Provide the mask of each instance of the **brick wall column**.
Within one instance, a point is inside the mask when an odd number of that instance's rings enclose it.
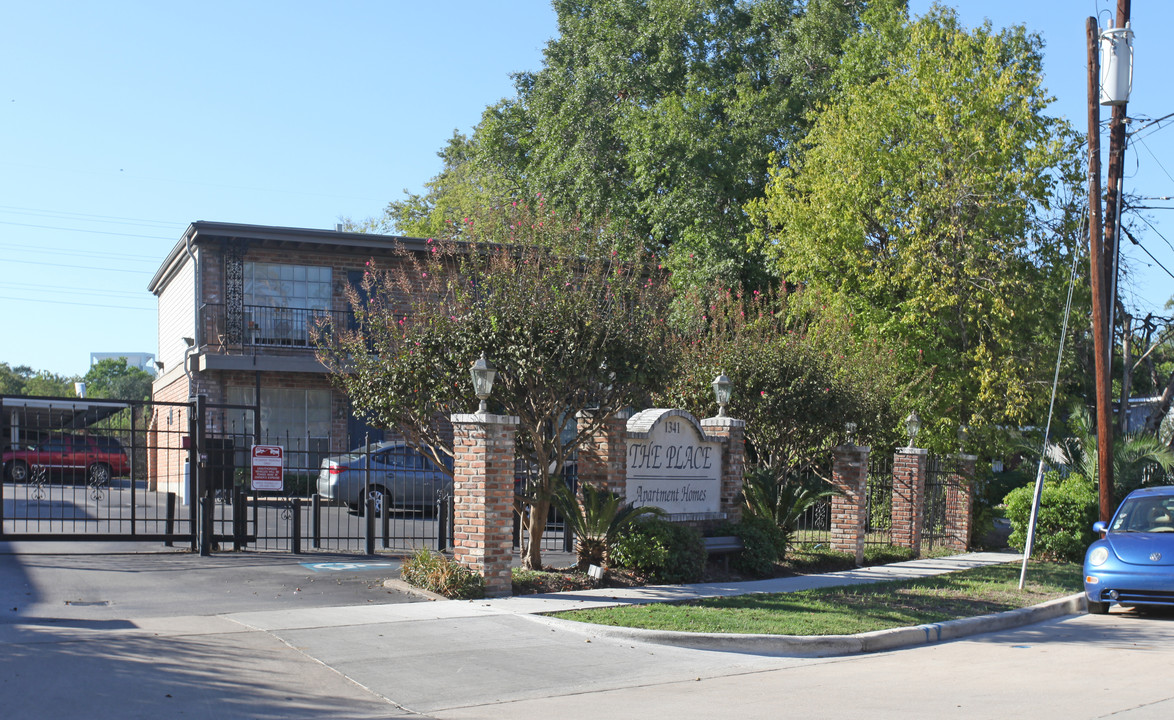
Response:
[[[953,470],[948,477],[946,491],[945,546],[953,550],[960,551],[968,551],[973,525],[973,515],[974,479],[977,457],[973,455],[956,455],[951,458],[954,464]]]
[[[891,519],[891,541],[893,545],[912,549],[915,555],[919,557],[924,519],[924,494],[928,455],[927,449],[906,447],[898,449],[894,456]]]
[[[626,498],[627,472],[627,422],[632,414],[630,410],[624,410],[607,419],[580,447],[578,453],[578,480],[580,484],[590,484],[596,487],[607,489]],[[592,421],[593,417],[589,411],[578,413],[577,419],[579,430]]]
[[[866,446],[844,445],[833,448],[832,484],[839,493],[831,497],[831,516],[830,545],[833,550],[852,554],[858,566],[864,563],[864,544],[867,515],[866,502],[866,489],[870,448]]]
[[[515,446],[517,417],[478,413],[452,415],[454,443],[454,560],[484,577],[487,598],[511,595],[512,534]]]
[[[739,522],[742,516],[743,502],[742,494],[744,475],[745,421],[726,417],[713,417],[700,420],[700,425],[709,437],[722,439],[722,470],[719,511],[731,522]]]

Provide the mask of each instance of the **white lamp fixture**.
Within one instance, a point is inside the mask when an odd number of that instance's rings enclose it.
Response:
[[[483,352],[481,357],[474,363],[470,371],[474,387],[474,391],[480,402],[478,410],[479,415],[487,413],[487,400],[491,393],[497,372],[488,362]]]
[[[914,440],[921,428],[921,420],[915,409],[909,415],[905,421],[905,428],[909,438],[908,448],[914,447]]]
[[[729,378],[723,372],[718,375],[712,383],[713,388],[717,403],[719,407],[718,413],[718,417],[725,417],[727,414],[726,407],[730,401],[731,395],[732,384]]]
[[[856,422],[849,421],[845,423],[846,435],[848,444],[854,444],[855,435],[858,427]]]

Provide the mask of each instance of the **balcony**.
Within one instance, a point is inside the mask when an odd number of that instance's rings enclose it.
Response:
[[[342,327],[353,327],[354,313],[349,311],[335,311],[251,305],[244,305],[238,310],[222,304],[205,303],[201,309],[201,324],[204,331],[204,344],[212,349],[218,347],[223,353],[238,349],[256,351],[263,348],[313,349],[315,329],[325,322]]]

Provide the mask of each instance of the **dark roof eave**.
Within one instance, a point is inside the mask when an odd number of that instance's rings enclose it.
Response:
[[[154,275],[148,286],[150,292],[158,294],[187,258],[186,250],[189,240],[194,248],[204,240],[228,238],[323,245],[356,250],[390,250],[398,243],[409,250],[424,252],[427,248],[427,241],[421,238],[301,228],[201,221],[197,221],[190,224]]]

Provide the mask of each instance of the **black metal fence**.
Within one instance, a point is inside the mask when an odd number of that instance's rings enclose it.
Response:
[[[451,546],[451,475],[443,466],[400,441],[371,442],[365,437],[337,442],[334,437],[267,433],[262,430],[254,407],[238,405],[207,405],[206,414],[209,482],[214,543],[246,544],[260,550],[359,552],[373,553],[379,550],[410,551],[422,548],[442,550]],[[285,461],[281,489],[254,489],[250,472],[252,446],[280,446]]]
[[[948,456],[930,455],[927,464],[923,504],[922,552],[927,552],[942,545],[948,539],[947,528],[947,491],[951,481],[958,471],[957,460]]]
[[[831,502],[829,498],[823,498],[807,506],[796,520],[791,542],[797,545],[816,546],[825,545],[830,542],[831,514]],[[785,482],[790,485],[800,487],[816,487],[830,477],[830,473],[826,468],[805,467],[797,469],[793,469],[787,472]]]
[[[893,470],[893,454],[891,453],[872,454],[869,459],[869,466],[866,484],[866,523],[865,546],[886,546],[892,543]]]
[[[190,406],[185,403],[157,403],[71,398],[0,396],[0,436],[3,440],[3,480],[0,484],[0,537],[10,540],[73,540],[93,538],[187,543],[193,536],[190,479],[186,472],[188,451],[183,440],[189,432]]]

